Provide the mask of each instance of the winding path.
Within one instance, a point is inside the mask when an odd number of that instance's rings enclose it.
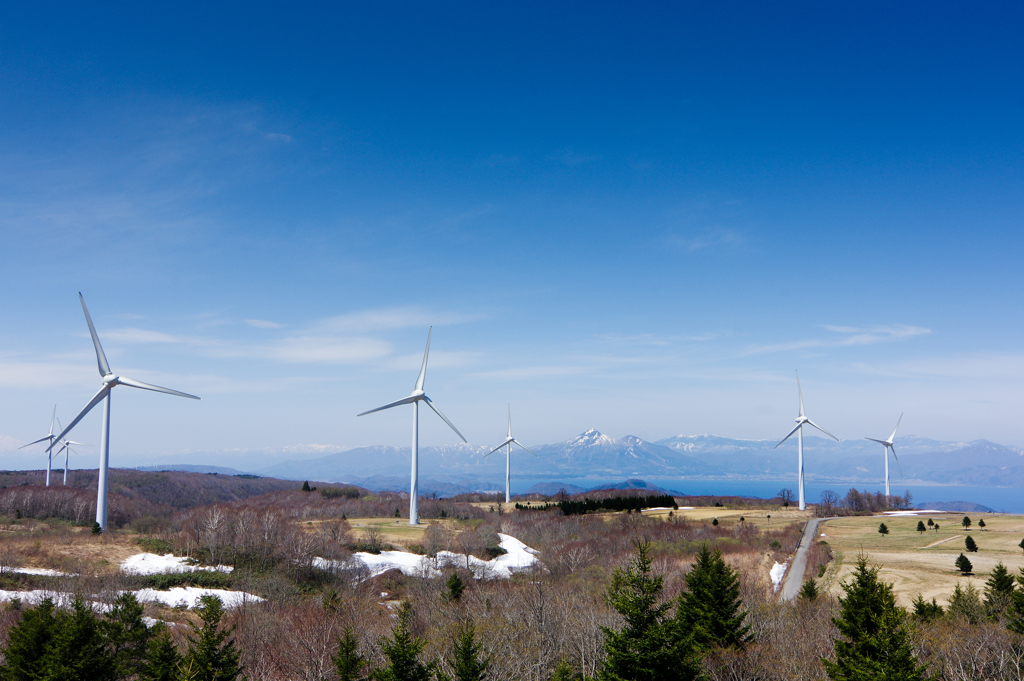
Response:
[[[832,518],[814,518],[808,520],[797,551],[787,572],[780,594],[780,601],[793,601],[798,595],[803,582],[807,559],[807,550],[815,539],[819,522]]]

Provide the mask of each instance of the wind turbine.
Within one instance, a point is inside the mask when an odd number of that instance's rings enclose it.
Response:
[[[28,447],[45,441],[50,443],[50,447],[46,450],[48,458],[46,477],[46,487],[50,486],[51,470],[52,454],[50,450],[55,439],[56,439],[53,433],[53,426],[55,418],[56,404],[51,417],[51,422],[48,435],[35,441],[18,448],[23,449]]]
[[[55,439],[59,442],[94,407],[100,402],[104,403],[101,434],[96,523],[105,531],[107,524],[107,481],[108,475],[111,390],[117,386],[121,385],[164,393],[197,400],[201,398],[189,394],[141,382],[127,377],[115,375],[110,369],[96,331],[81,293],[79,295],[96,353],[99,371],[103,384],[101,388],[71,422]],[[55,443],[51,443],[47,450],[51,451]]]
[[[70,445],[85,446],[91,447],[93,445],[71,441],[65,438],[61,442],[61,448],[57,453],[57,457],[62,450],[65,454],[65,461],[62,485],[66,486],[67,482],[67,477],[69,465],[69,454],[72,450]],[[58,427],[61,427],[60,421],[58,417],[57,421]]]
[[[444,416],[425,393],[423,389],[432,331],[430,327],[425,351],[420,371],[413,391],[410,396],[362,413],[356,416],[361,416],[407,404],[413,404],[412,458],[411,465],[411,479],[409,525],[419,525],[418,510],[418,424],[419,402],[423,402],[431,409],[465,442],[467,441],[454,425]]]
[[[805,510],[806,506],[805,500],[804,481],[803,444],[802,429],[805,424],[813,427],[839,442],[839,439],[813,422],[805,416],[802,395],[802,391],[799,380],[799,375],[797,370],[796,375],[798,384],[799,404],[799,413],[796,419],[797,425],[786,437],[775,446],[775,450],[795,433],[798,437],[798,480],[799,510]]]
[[[495,448],[485,456],[485,458],[505,447],[506,453],[505,503],[510,503],[510,458],[511,446],[514,444],[535,456],[538,456],[515,439],[511,433],[511,427],[510,404],[508,410],[508,434],[506,440]]]
[[[885,440],[880,440],[872,438],[864,438],[883,445],[884,449],[885,465],[885,491],[886,497],[890,497],[889,465],[888,460],[889,449],[891,450],[894,458],[896,461],[902,477],[903,477],[901,468],[894,450],[893,441],[902,419],[902,413],[897,424],[889,438]]]

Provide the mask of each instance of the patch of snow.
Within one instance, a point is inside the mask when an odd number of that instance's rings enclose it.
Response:
[[[538,563],[537,552],[514,537],[499,533],[500,546],[507,552],[487,562],[472,556],[442,550],[433,558],[403,551],[383,551],[379,554],[360,552],[353,554],[352,560],[362,563],[369,571],[369,577],[373,577],[392,569],[397,569],[407,576],[433,578],[441,576],[441,569],[447,566],[463,567],[472,571],[476,579],[510,578],[513,573],[529,569]],[[352,566],[316,557],[313,562],[314,567],[326,570]]]
[[[919,515],[919,511],[885,511],[884,514],[888,516],[915,516]]]
[[[67,576],[67,573],[61,572],[56,570],[41,568],[7,568],[6,571],[15,573],[42,576]]]
[[[143,589],[134,593],[140,602],[159,602],[172,607],[183,605],[188,608],[194,608],[202,596],[210,595],[219,597],[225,608],[231,608],[239,606],[247,602],[262,602],[266,599],[245,592],[216,589],[207,589],[191,587],[175,587],[167,590]]]
[[[183,603],[190,608],[195,607],[202,595],[214,595],[219,597],[226,608],[236,607],[246,602],[261,602],[266,599],[243,592],[214,589],[184,588],[179,587],[165,591],[146,589],[132,592],[140,602],[160,602],[173,607]],[[75,595],[70,593],[44,590],[14,591],[0,590],[0,601],[11,601],[17,599],[28,605],[37,605],[49,597],[57,607],[68,607],[73,603]],[[111,609],[110,605],[93,601],[91,605],[96,612],[105,612]],[[143,620],[149,627],[159,621],[145,616]]]
[[[686,506],[680,506],[679,509],[682,510],[694,510],[695,508],[696,507]]]
[[[658,511],[662,511],[667,510],[671,511],[674,509],[671,507],[649,507],[651,508],[642,509],[642,512]]]
[[[770,575],[773,585],[773,591],[777,592],[781,584],[787,568],[788,566],[788,561],[782,565],[777,562],[776,561],[770,571]]]
[[[198,566],[188,564],[188,559],[183,557],[176,557],[172,554],[159,555],[150,553],[140,553],[129,557],[121,562],[121,570],[127,574],[146,575],[204,571],[229,573],[233,571],[233,567],[224,565],[212,566]]]
[[[821,537],[825,537],[828,536],[824,533],[821,533],[820,535]]]

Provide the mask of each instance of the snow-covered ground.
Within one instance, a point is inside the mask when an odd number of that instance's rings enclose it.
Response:
[[[66,576],[66,573],[55,570],[43,568],[6,568],[6,571],[14,573],[42,576]]]
[[[211,595],[219,597],[225,608],[233,608],[248,602],[261,602],[266,600],[257,596],[243,592],[226,590],[189,587],[175,587],[167,590],[143,589],[135,592],[136,596],[140,602],[159,602],[172,607],[182,605],[188,608],[194,608],[198,603],[200,598],[205,595]]]
[[[214,595],[220,598],[225,608],[233,608],[247,602],[261,602],[265,599],[244,592],[227,590],[186,587],[178,587],[164,591],[152,589],[144,589],[134,592],[139,602],[159,602],[172,607],[184,604],[188,608],[196,607],[202,595]],[[10,601],[17,599],[28,605],[37,605],[49,597],[58,606],[67,607],[74,601],[74,594],[44,590],[16,591],[0,590],[0,601]],[[94,609],[100,612],[109,611],[110,605],[93,602]]]
[[[392,569],[397,569],[408,576],[425,577],[437,577],[441,575],[441,569],[448,566],[464,567],[472,571],[477,579],[511,578],[512,573],[529,569],[538,563],[537,551],[527,546],[514,537],[499,533],[500,546],[507,552],[489,561],[485,561],[475,557],[444,551],[438,552],[436,558],[400,551],[384,551],[379,554],[360,552],[354,554],[352,560],[357,561],[367,568],[370,578]],[[353,566],[317,557],[314,561],[314,566],[323,569],[344,568]]]
[[[784,576],[788,566],[788,561],[782,565],[776,561],[770,571],[770,575],[773,585],[773,590],[777,591],[781,585]]]
[[[121,562],[121,570],[127,574],[146,575],[203,571],[228,573],[234,571],[232,567],[223,565],[213,566],[204,566],[190,565],[187,558],[176,557],[172,554],[159,555],[150,553],[140,553],[129,557]]]

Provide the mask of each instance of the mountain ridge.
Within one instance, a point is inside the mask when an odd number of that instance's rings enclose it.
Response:
[[[512,476],[529,480],[645,478],[784,480],[794,476],[796,465],[796,443],[788,442],[776,449],[777,440],[741,440],[712,435],[676,436],[653,442],[631,435],[615,439],[593,428],[563,442],[530,447],[539,457],[513,451]],[[893,482],[1024,487],[1024,451],[982,439],[969,442],[948,442],[908,435],[896,439],[897,462],[891,462],[890,477]],[[311,459],[291,459],[254,472],[284,479],[315,479],[350,483],[378,476],[408,478],[411,448],[378,445],[353,448]],[[804,440],[807,481],[876,485],[883,478],[883,449],[876,443],[865,440],[834,441],[809,435]],[[504,478],[504,456],[483,457],[491,447],[460,443],[420,448],[420,477],[463,487],[494,489],[494,481]]]

